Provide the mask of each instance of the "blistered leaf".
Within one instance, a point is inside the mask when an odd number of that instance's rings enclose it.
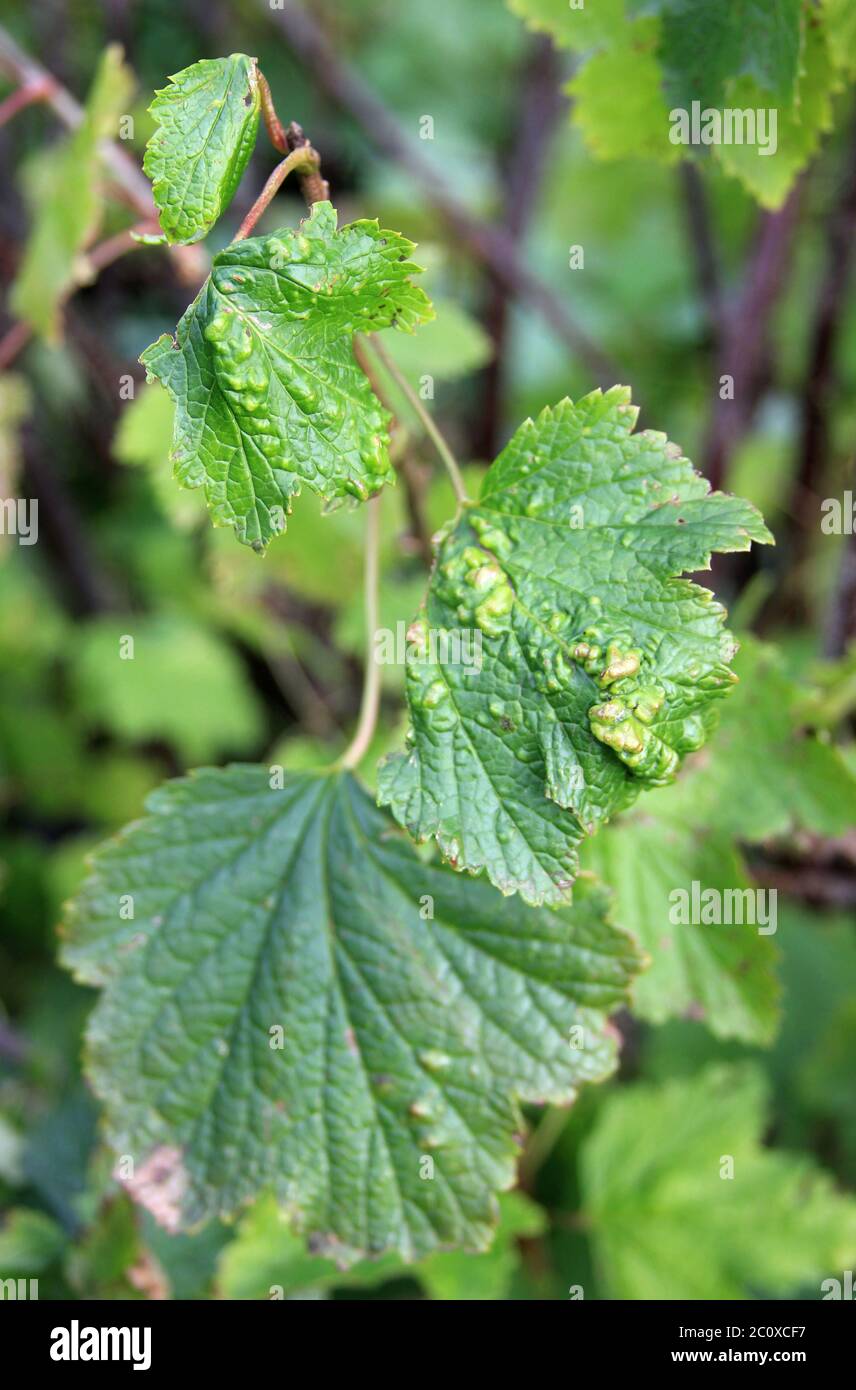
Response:
[[[165,385],[177,406],[172,456],[179,481],[190,488],[203,485],[215,524],[233,526],[239,539],[261,551],[284,526],[293,499],[304,483],[328,501],[351,496],[365,500],[393,478],[388,452],[388,417],[353,356],[353,333],[394,326],[409,331],[431,315],[430,303],[408,277],[419,269],[409,259],[414,244],[366,219],[337,230],[335,209],[325,202],[314,204],[310,217],[296,229],[234,243],[215,257],[211,274],[179,323],[174,339],[165,334],[140,357],[150,377]]]
[[[856,1251],[856,1201],[836,1193],[830,1179],[806,1156],[761,1147],[767,1123],[765,1086],[760,1072],[752,1066],[711,1068],[690,1079],[657,1086],[637,1085],[608,1097],[592,1134],[585,1140],[580,1164],[584,1209],[590,1225],[597,1263],[609,1297],[624,1299],[730,1299],[791,1294],[851,1265]]]
[[[483,1249],[492,1239],[496,1191],[511,1185],[520,1119],[515,1098],[568,1102],[582,1081],[605,1076],[615,1057],[604,1013],[621,1002],[638,961],[628,940],[605,920],[605,892],[586,880],[571,911],[537,913],[421,860],[350,775],[300,774],[272,789],[267,768],[234,766],[224,771],[206,770],[163,788],[149,802],[150,815],[106,848],[70,912],[64,958],[81,979],[105,986],[88,1034],[89,1073],[105,1107],[110,1140],[118,1152],[135,1156],[134,1195],[174,1229],[235,1208],[264,1188],[273,1190],[315,1249],[347,1264],[361,1254],[392,1251],[413,1259],[448,1244]]]
[[[158,126],[147,145],[143,168],[153,183],[153,194],[166,240],[173,244],[188,244],[203,238],[230,204],[255,145],[260,111],[260,93],[255,59],[239,53],[226,58],[199,61],[170,78],[171,85],[157,92],[149,110]]]
[[[87,99],[81,124],[65,142],[41,156],[30,182],[34,223],[10,298],[12,310],[43,336],[57,338],[59,306],[72,289],[92,276],[82,253],[97,230],[101,219],[103,198],[99,152],[101,139],[115,135],[119,116],[126,110],[134,88],[134,78],[124,63],[121,48],[113,44],[105,50]]]
[[[746,550],[751,542],[771,539],[756,509],[739,499],[715,493],[664,434],[633,431],[636,415],[625,387],[550,408],[520,428],[485,477],[479,502],[466,505],[440,539],[425,606],[410,631],[406,686],[412,722],[408,749],[381,767],[380,796],[417,839],[435,836],[445,855],[459,868],[483,870],[503,892],[519,891],[532,903],[565,898],[577,869],[577,847],[583,836],[634,799],[640,788],[671,781],[684,754],[704,743],[714,718],[714,701],[732,685],[733,640],[723,627],[724,611],[708,591],[676,576],[708,567],[711,551]]]

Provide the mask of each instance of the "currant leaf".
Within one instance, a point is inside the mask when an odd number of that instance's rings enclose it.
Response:
[[[449,1245],[481,1250],[490,1243],[496,1216],[495,1192],[513,1184],[520,1099],[569,1103],[581,1082],[603,1078],[613,1067],[616,1047],[605,1014],[624,1000],[628,983],[642,962],[630,940],[607,922],[605,891],[588,878],[571,910],[536,912],[422,860],[350,774],[289,775],[273,789],[267,767],[232,766],[168,784],[149,800],[150,815],[103,849],[65,924],[64,960],[82,980],[105,986],[88,1031],[89,1075],[105,1105],[109,1138],[118,1152],[135,1157],[132,1192],[173,1230],[234,1209],[264,1189],[271,1189],[318,1252],[344,1263],[394,1250],[409,1260]]]
[[[255,59],[239,53],[226,58],[200,60],[169,78],[170,85],[158,91],[149,109],[157,126],[147,145],[143,168],[153,184],[153,195],[165,237],[170,244],[190,244],[203,238],[229,206],[254,149],[260,114],[260,93]]]
[[[569,399],[522,425],[485,477],[478,503],[466,505],[440,538],[425,605],[410,631],[406,687],[412,723],[406,750],[380,766],[379,798],[417,839],[433,836],[457,868],[485,872],[504,893],[519,891],[529,903],[562,901],[569,894],[581,838],[634,799],[640,788],[671,781],[684,754],[704,743],[715,719],[714,702],[735,680],[728,665],[737,645],[723,626],[724,610],[707,590],[677,576],[709,567],[711,551],[741,550],[772,539],[754,506],[714,492],[664,434],[632,431],[637,417],[626,387],[616,387],[572,403]]]
[[[215,257],[211,274],[180,321],[174,338],[164,334],[140,356],[149,377],[164,384],[177,406],[172,457],[179,482],[188,487],[203,485],[215,525],[233,525],[239,540],[262,552],[275,534],[284,531],[292,500],[304,483],[329,502],[351,496],[364,500],[394,478],[388,452],[388,417],[353,355],[353,333],[391,327],[409,331],[434,315],[425,293],[408,278],[420,269],[409,259],[414,243],[365,219],[337,230],[335,209],[320,201],[300,227],[233,243]]]

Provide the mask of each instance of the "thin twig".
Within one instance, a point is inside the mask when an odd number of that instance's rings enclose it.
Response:
[[[22,86],[46,85],[44,102],[68,129],[77,129],[84,117],[83,108],[67,90],[39,63],[23,51],[5,29],[0,26],[0,71]],[[115,141],[103,140],[99,148],[114,181],[131,207],[146,221],[156,216],[150,184],[126,151]],[[204,277],[204,255],[199,246],[169,247],[170,256],[181,279],[189,283],[197,282]]]
[[[304,150],[310,156],[305,167],[298,167],[301,189],[306,203],[310,208],[316,202],[328,200],[330,195],[329,185],[320,173],[320,158],[313,149],[301,126],[296,122],[292,121],[285,132],[285,137],[288,148],[293,152]]]
[[[30,105],[47,98],[54,84],[52,77],[47,77],[40,80],[23,84],[0,104],[0,129],[20,112]]]
[[[432,442],[449,475],[458,503],[467,504],[470,500],[457,463],[448,445],[436,425],[430,413],[377,336],[372,334],[369,339],[371,350],[375,353],[407,399]]]
[[[760,395],[771,374],[769,330],[773,311],[778,302],[789,268],[802,192],[802,181],[798,181],[781,210],[762,215],[754,250],[737,301],[726,314],[717,379],[728,375],[733,383],[733,396],[722,397],[718,388],[704,449],[704,470],[714,489],[722,486],[735,448],[750,426]]]
[[[292,150],[275,168],[266,182],[262,191],[250,209],[240,226],[234,238],[235,242],[247,238],[253,230],[258,220],[269,205],[288,174],[295,171],[305,174],[317,171],[320,165],[320,158],[308,143]]]
[[[32,338],[33,332],[31,325],[21,320],[12,325],[0,341],[0,371],[6,371],[19,354]]]
[[[502,225],[517,248],[523,246],[527,228],[537,208],[538,194],[547,168],[550,143],[558,125],[567,110],[567,101],[562,90],[560,61],[556,49],[546,36],[536,36],[525,56],[520,75],[518,109],[508,135],[502,170],[503,196]],[[478,413],[473,433],[473,454],[491,460],[499,447],[504,395],[505,358],[510,320],[510,286],[491,274],[483,320],[493,343],[493,357],[484,369],[476,402]]]
[[[157,232],[158,224],[153,219],[124,230],[98,243],[85,253],[86,264],[91,272],[96,275],[129,252],[139,249],[146,244],[135,239],[135,235],[141,236]]]
[[[529,1189],[537,1173],[552,1152],[567,1124],[570,1110],[556,1106],[548,1106],[530,1136],[519,1165],[519,1182],[522,1187]]]
[[[693,261],[700,298],[704,306],[710,340],[715,346],[717,354],[721,351],[723,322],[720,268],[714,237],[705,185],[698,166],[693,160],[683,160],[677,168],[683,199],[690,253]]]
[[[555,290],[530,270],[509,234],[474,217],[451,190],[447,182],[431,162],[422,156],[400,129],[397,121],[360,76],[340,61],[336,51],[313,17],[302,7],[287,0],[274,11],[265,0],[260,4],[265,15],[278,24],[289,46],[322,92],[357,121],[377,149],[387,158],[404,169],[420,185],[429,200],[451,228],[460,244],[485,264],[509,292],[531,304],[580,360],[598,383],[606,387],[624,378],[610,358],[568,314]]]
[[[376,495],[366,505],[364,592],[366,635],[366,653],[363,690],[358,725],[351,743],[335,766],[345,769],[355,769],[365,754],[374,734],[380,706],[381,682],[381,670],[376,651],[376,634],[379,624],[379,564],[381,495]]]
[[[396,418],[390,446],[390,459],[404,480],[411,533],[426,566],[429,570],[433,562],[433,548],[424,506],[423,494],[424,488],[409,456],[409,437],[406,427]],[[364,337],[355,333],[353,340],[353,351],[360,368],[368,379],[374,394],[389,413],[395,416],[393,405],[378,376],[370,349]]]

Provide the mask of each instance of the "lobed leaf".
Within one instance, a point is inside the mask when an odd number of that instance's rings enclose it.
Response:
[[[165,385],[177,407],[172,455],[179,481],[189,488],[203,485],[215,525],[232,525],[241,541],[262,552],[274,535],[284,530],[293,499],[304,483],[328,501],[352,496],[364,501],[394,477],[388,454],[388,413],[381,407],[353,354],[353,333],[395,326],[408,332],[433,314],[428,299],[408,278],[419,269],[409,259],[414,244],[395,232],[381,230],[376,221],[357,221],[337,231],[335,210],[325,202],[315,204],[301,227],[234,243],[214,257],[212,272],[179,323],[175,337],[163,335],[140,356],[149,376]]]
[[[628,939],[607,923],[604,891],[587,879],[572,910],[537,913],[421,860],[349,774],[291,775],[275,790],[265,768],[235,765],[164,786],[149,802],[150,815],[105,848],[69,914],[63,958],[81,979],[105,987],[88,1032],[89,1074],[105,1105],[109,1138],[117,1152],[134,1157],[133,1193],[173,1229],[234,1208],[270,1188],[317,1253],[342,1262],[395,1250],[410,1260],[446,1246],[485,1249],[493,1233],[496,1191],[511,1186],[520,1120],[516,1099],[569,1102],[581,1082],[606,1076],[615,1058],[605,1013],[621,1003],[640,959]]]
[[[406,686],[412,724],[406,749],[380,768],[379,798],[418,840],[432,835],[455,867],[485,872],[504,893],[518,891],[531,903],[562,901],[572,885],[581,838],[634,799],[640,788],[671,781],[684,754],[702,745],[714,723],[714,703],[735,680],[728,666],[736,645],[723,626],[724,611],[708,591],[677,576],[709,567],[711,551],[747,550],[751,542],[772,540],[754,506],[715,492],[662,433],[633,431],[636,415],[625,387],[548,408],[520,428],[485,477],[478,503],[466,505],[440,538],[425,605],[410,631]]]

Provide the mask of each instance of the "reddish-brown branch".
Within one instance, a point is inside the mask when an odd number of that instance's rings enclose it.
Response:
[[[528,224],[536,208],[538,192],[546,170],[551,139],[567,105],[561,89],[561,68],[556,50],[546,37],[537,37],[533,42],[524,62],[520,76],[519,113],[509,140],[510,153],[504,168],[503,227],[518,249],[522,245]],[[509,286],[491,275],[484,320],[494,346],[493,359],[485,369],[472,451],[477,457],[492,459],[500,444],[506,344],[510,317]]]
[[[7,370],[30,340],[32,336],[32,327],[24,321],[18,321],[12,325],[0,341],[0,371]]]
[[[271,173],[263,189],[245,217],[234,238],[236,242],[248,237],[289,173],[293,171],[300,175],[301,187],[309,177],[319,177],[320,158],[307,141],[291,151]]]
[[[0,129],[28,106],[37,102],[46,100],[55,84],[52,78],[47,77],[23,84],[0,104]]]
[[[285,130],[277,115],[274,104],[270,87],[264,75],[259,71],[258,78],[261,101],[261,109],[267,132],[272,144],[279,152],[284,154],[288,152],[289,147],[287,143]]]
[[[715,401],[704,450],[704,470],[713,487],[722,487],[733,451],[750,425],[763,388],[770,375],[769,340],[770,322],[789,268],[802,191],[798,183],[779,212],[764,214],[761,219],[754,252],[736,302],[725,313],[717,376]],[[733,398],[722,398],[719,391],[720,378],[728,376],[733,381]]]

